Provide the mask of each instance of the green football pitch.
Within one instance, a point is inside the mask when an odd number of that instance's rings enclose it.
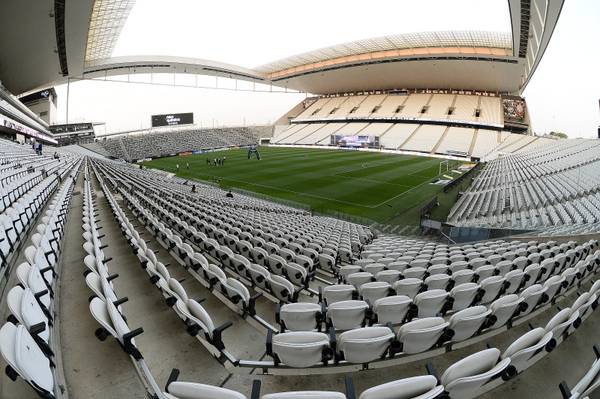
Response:
[[[442,187],[431,183],[439,174],[441,160],[432,158],[371,152],[273,147],[260,147],[261,160],[247,158],[248,150],[238,149],[198,155],[168,157],[145,162],[145,166],[175,173],[180,177],[214,182],[225,188],[238,188],[273,198],[298,203],[319,213],[335,215],[339,213],[387,224],[418,224],[418,212],[422,205],[441,192]],[[207,161],[226,156],[224,166],[207,165]],[[445,173],[458,177],[455,173]],[[177,173],[177,163],[180,167]]]

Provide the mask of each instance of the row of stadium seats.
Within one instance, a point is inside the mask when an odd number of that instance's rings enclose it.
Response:
[[[6,299],[9,312],[8,322],[0,328],[0,352],[7,365],[5,372],[13,381],[20,377],[30,385],[43,398],[54,398],[62,383],[56,372],[56,362],[55,353],[59,351],[57,335],[59,334],[57,317],[60,313],[55,301],[58,294],[60,270],[59,261],[62,252],[64,229],[70,203],[73,193],[74,183],[79,167],[79,160],[60,166],[57,176],[49,177],[38,184],[23,200],[29,202],[28,211],[22,217],[22,230],[15,225],[8,237],[13,236],[8,242],[16,248],[23,239],[54,191],[59,187],[31,237],[31,244],[24,251],[27,261],[19,265],[16,270],[18,282],[7,294]],[[65,177],[68,173],[72,173],[61,186],[58,176]]]
[[[574,291],[576,286],[592,276],[596,269],[593,258],[595,249],[594,242],[577,244],[573,242],[562,245],[549,241],[524,243],[493,241],[472,245],[443,245],[427,240],[410,240],[389,236],[375,237],[356,226],[356,237],[365,236],[364,240],[358,239],[354,248],[350,239],[348,257],[342,256],[340,251],[331,252],[327,240],[319,242],[309,240],[317,253],[316,257],[310,253],[295,252],[295,243],[306,231],[292,229],[299,224],[314,221],[315,230],[322,226],[320,218],[309,217],[306,212],[239,195],[232,198],[225,197],[223,190],[198,184],[198,193],[191,193],[191,186],[180,179],[166,179],[159,173],[143,171],[114,163],[91,161],[98,180],[105,179],[101,186],[131,248],[140,258],[140,263],[146,267],[145,272],[140,271],[141,276],[154,280],[165,300],[184,322],[184,328],[197,335],[202,340],[211,339],[207,347],[217,345],[230,350],[228,340],[212,339],[218,335],[205,332],[218,330],[214,322],[219,316],[213,318],[213,309],[192,296],[188,288],[183,289],[173,275],[171,267],[152,258],[152,248],[141,237],[140,226],[149,227],[143,220],[153,218],[153,222],[160,223],[171,231],[169,238],[165,240],[174,259],[192,272],[192,258],[186,257],[188,247],[193,249],[193,258],[203,265],[221,269],[227,274],[212,278],[214,293],[222,294],[223,281],[238,279],[230,273],[234,266],[224,264],[221,255],[216,249],[210,254],[210,247],[203,247],[186,237],[180,223],[170,224],[155,210],[160,209],[173,220],[177,218],[200,232],[200,226],[207,239],[214,239],[221,250],[230,245],[237,250],[237,242],[233,237],[242,238],[252,246],[243,257],[252,264],[259,264],[260,258],[252,256],[252,248],[263,248],[262,259],[266,262],[263,266],[270,274],[288,279],[301,294],[296,298],[297,302],[281,304],[276,331],[271,330],[271,358],[266,358],[267,369],[290,367],[282,361],[276,366],[278,354],[277,339],[284,334],[300,332],[325,334],[329,342],[328,365],[319,363],[314,367],[326,367],[330,369],[352,363],[349,359],[362,360],[359,356],[373,357],[377,350],[362,353],[368,345],[357,349],[355,339],[364,343],[364,335],[378,329],[392,331],[394,336],[389,343],[386,361],[392,361],[404,352],[397,352],[404,343],[400,338],[400,329],[404,333],[412,327],[410,323],[441,319],[446,328],[442,334],[445,340],[442,345],[450,350],[452,342],[460,342],[471,337],[477,340],[481,332],[488,333],[493,329],[489,327],[490,315],[500,308],[490,309],[493,303],[524,302],[523,293],[527,288],[540,285],[550,291],[548,282],[555,283],[556,295],[551,295],[542,305],[510,314],[509,321],[522,325],[532,311],[539,314],[549,308],[553,299],[563,300]],[[511,284],[498,296],[494,295],[494,300],[481,300],[464,310],[455,311],[447,305],[451,289],[466,283],[478,285],[480,291],[488,283],[505,280],[514,274],[521,278],[518,284]],[[596,305],[595,292],[593,288],[576,297],[570,307],[562,309],[552,317],[552,322],[540,324],[546,333],[553,330],[553,338],[560,336],[560,331],[572,333],[577,325],[588,316]],[[202,389],[215,387],[192,383],[179,383],[174,380],[155,397],[186,397],[181,389],[200,389],[193,394],[203,395]],[[293,273],[289,272],[278,275],[275,271],[303,260],[302,256],[308,258],[302,266],[307,272],[308,279],[292,281]],[[310,331],[297,331],[310,328],[294,326],[298,315],[294,310],[294,306],[314,309]],[[421,283],[416,293],[403,296],[394,291],[394,283],[405,282],[410,279],[420,279]],[[453,388],[452,379],[430,375],[429,389],[450,392]],[[336,304],[347,301],[346,305],[360,304],[360,315],[356,317],[340,317],[338,306],[344,311],[349,309]],[[134,205],[147,212],[137,218],[143,223],[134,225],[128,212],[119,204]],[[346,285],[351,294],[342,300],[330,297],[326,288]],[[406,315],[412,312],[413,318],[402,317],[389,328],[385,317],[393,317],[402,312],[405,303],[409,303]],[[365,396],[383,390],[383,385],[370,388],[361,384],[364,398],[379,398],[379,396]],[[480,321],[485,327],[461,328],[459,322]],[[379,283],[388,284],[385,295],[371,295],[371,289],[380,289]],[[471,277],[469,282],[454,281],[456,272],[463,272]],[[240,285],[247,289],[246,304],[256,291],[240,279]],[[190,219],[201,219],[206,225],[193,225],[182,216],[187,211]],[[502,379],[498,377],[483,383],[486,391]],[[191,315],[203,323],[203,327],[190,328]],[[347,393],[327,392],[338,397],[354,397],[354,392],[350,389]],[[503,359],[505,345],[498,344],[496,359]],[[274,316],[268,312],[272,308],[260,306],[258,310],[270,319]],[[328,254],[333,259],[333,263],[321,262],[319,256]],[[224,212],[241,216],[225,221],[222,217]],[[313,277],[330,277],[331,286]],[[437,356],[441,352],[436,352],[419,353],[425,357]],[[218,397],[218,390],[208,390],[208,397]],[[96,279],[94,294],[103,293]],[[85,263],[88,268],[98,264],[88,259]],[[338,323],[348,323],[348,328],[337,328]],[[578,269],[576,273],[562,274],[568,269]],[[449,338],[445,331],[453,331],[454,335]],[[361,281],[360,277],[370,277],[370,281]],[[371,273],[367,275],[350,276],[357,273]],[[276,258],[269,260],[273,255],[281,257],[283,261]],[[406,379],[391,383],[407,383]],[[332,341],[331,326],[335,329]],[[438,309],[440,303],[447,309]],[[246,229],[245,219],[251,227]],[[372,341],[380,341],[377,335]],[[241,264],[246,262],[235,257]],[[198,272],[205,271],[200,265]],[[279,387],[270,391],[283,390]],[[378,357],[371,362],[379,362]],[[324,357],[321,351],[321,363]]]
[[[284,145],[330,145],[332,135],[357,135],[378,137],[380,146],[386,149],[445,155],[482,158],[497,157],[499,148],[503,148],[503,153],[535,147],[552,142],[552,139],[473,127],[469,128],[450,126],[412,123],[364,122],[347,122],[324,121],[309,123],[296,123],[276,128],[275,135],[270,143]]]
[[[425,94],[413,93],[404,95],[392,94],[361,95],[318,98],[292,121],[297,122],[319,120],[330,120],[375,119],[380,118],[391,119],[449,120],[456,121],[477,122],[485,124],[502,126],[503,120],[501,97],[469,95],[439,94]]]
[[[557,141],[552,144],[502,157],[489,163],[475,180],[469,190],[462,195],[451,211],[448,219],[450,223],[461,226],[506,227],[537,230],[559,225],[559,231],[564,229],[568,232],[570,227],[587,226],[591,232],[600,220],[599,216],[600,202],[597,191],[600,184],[598,176],[599,145],[595,140],[578,139]]]
[[[89,308],[91,314],[100,326],[95,332],[96,337],[101,341],[105,341],[109,336],[113,337],[130,358],[144,384],[152,395],[160,395],[161,391],[157,384],[155,379],[148,367],[142,354],[134,340],[144,332],[142,328],[131,329],[123,312],[122,305],[128,301],[128,297],[119,297],[113,282],[120,275],[112,274],[108,265],[112,258],[107,257],[104,252],[105,247],[101,240],[105,237],[99,233],[102,227],[97,219],[97,208],[94,191],[90,182],[91,176],[87,163],[84,170],[85,180],[83,190],[82,225],[84,241],[83,245],[86,255],[83,262],[87,269],[84,273],[86,283],[94,294],[90,299]]]
[[[531,304],[529,304],[529,311],[532,311],[538,304],[542,295],[543,295],[543,292],[537,292],[539,291],[536,285],[536,290],[530,290],[532,291],[536,291],[531,293],[531,295],[530,296],[528,292],[528,298],[526,299],[531,299]],[[175,300],[172,304],[176,304],[178,300],[183,300],[184,298],[187,303],[187,298],[181,294],[177,295],[174,291],[174,286],[175,288],[176,284],[173,284],[173,286],[169,288],[166,288],[171,291],[166,291],[164,292],[168,292],[168,296],[172,298],[175,298]],[[564,283],[565,279],[560,277],[559,277],[555,280],[558,280],[558,283],[553,286],[553,292],[552,298],[546,297],[543,302],[546,302],[551,301],[557,291],[561,288]],[[567,246],[563,249],[566,251],[571,250],[573,250],[575,254],[577,254],[578,260],[580,256],[586,257],[589,253],[591,246],[590,248],[580,249],[577,251]],[[509,318],[514,315],[515,311],[515,310],[519,305],[520,302],[525,302],[526,300],[522,298],[521,298],[516,297],[517,300],[511,300],[511,306],[514,302],[514,305],[511,312],[505,312],[509,317]],[[585,265],[585,268],[582,264],[581,267],[581,272],[579,275],[579,277],[583,278],[587,277],[589,270],[588,271],[588,266],[592,267],[591,266],[591,264],[587,264],[589,265]],[[575,279],[574,275],[576,275],[573,273],[569,273],[569,281],[568,285],[569,287],[573,285],[576,281],[576,280],[579,281],[579,279]],[[224,274],[220,277],[222,278],[218,278],[215,280],[220,280],[223,287],[227,286],[227,279],[226,279]],[[198,269],[206,267],[208,270],[208,266],[206,261],[200,261],[201,265],[196,269]],[[162,278],[166,281],[168,281],[168,278],[166,274],[162,273],[161,279]],[[188,255],[189,258],[192,258],[192,256],[197,260],[202,259],[197,256],[197,254],[195,254],[191,256]],[[140,202],[139,201],[137,205],[140,209],[143,209]],[[371,248],[376,250],[375,244],[372,244]],[[124,197],[126,193],[122,191],[121,190],[121,193]],[[481,317],[482,325],[485,318],[485,315],[482,319]],[[180,244],[176,244],[176,246],[181,246],[184,244],[178,243]],[[548,247],[544,247],[544,249],[548,249],[552,246]],[[119,176],[123,176],[123,173],[120,173]],[[280,334],[274,336],[274,338],[278,337],[279,335]],[[104,167],[104,164],[96,163],[99,165],[103,165]],[[414,268],[420,267],[415,265]],[[114,179],[116,175],[111,177]],[[151,213],[155,214],[158,212],[153,212]],[[516,255],[513,259],[517,259]],[[176,255],[181,257],[181,254]],[[367,254],[370,255],[377,255],[375,254]],[[476,329],[472,332],[476,332],[477,329]],[[536,282],[537,278],[533,280]],[[366,331],[368,330],[364,330],[360,329],[362,331]],[[462,262],[466,263],[463,259]],[[526,258],[528,262],[530,260]],[[591,263],[594,260],[590,260]],[[210,279],[210,275],[209,277],[206,279]],[[477,286],[477,283],[473,285]],[[185,237],[184,233],[182,236]],[[461,260],[456,260],[460,262]],[[493,244],[497,244],[499,243],[495,243]],[[564,266],[564,262],[563,265],[561,266]],[[190,266],[191,268],[191,265],[187,265]],[[469,334],[467,337],[470,336]],[[179,297],[179,299],[176,298]],[[445,325],[444,328],[446,327]]]
[[[182,152],[238,146],[244,146],[256,144],[258,140],[251,128],[223,128],[221,129],[199,129],[171,130],[163,132],[151,132],[143,134],[122,136],[115,138],[111,138],[97,142],[113,157],[130,161],[154,157],[158,157],[175,154]]]
[[[144,195],[148,190],[141,180],[141,176],[157,176],[153,171],[136,171],[130,168],[113,165],[110,172],[116,180],[125,181],[126,186],[138,188],[133,192],[146,205],[156,209],[161,208],[161,212],[172,214],[180,228],[195,230],[213,236],[215,240],[220,240],[232,250],[246,256],[254,248],[269,247],[269,253],[261,252],[265,255],[276,253],[296,257],[303,251],[310,260],[302,260],[302,264],[320,261],[321,255],[326,255],[330,262],[334,262],[338,256],[348,262],[360,248],[372,238],[372,234],[367,228],[335,219],[322,217],[314,217],[305,212],[239,195],[232,198],[225,197],[223,190],[201,185],[192,194],[186,186],[175,183],[166,184],[153,178],[152,180],[155,191]],[[174,194],[173,188],[180,190]],[[228,238],[235,243],[227,242]],[[241,240],[245,243],[237,245]],[[290,252],[282,250],[287,248]]]
[[[595,300],[591,298],[596,294],[591,289],[589,293],[581,295],[571,308],[567,309],[563,309],[562,313],[556,315],[556,318],[553,318],[553,323],[549,324],[548,328],[550,331],[559,325],[562,325],[557,329],[563,332],[566,330],[573,331],[573,324],[578,319],[574,315],[581,310],[583,314],[588,315],[593,305],[595,308]],[[537,340],[535,343],[540,345],[544,347],[543,341],[547,344],[546,339],[547,333],[546,329],[537,329],[532,331],[529,335],[523,337],[516,349],[515,348],[511,349],[516,353],[522,350],[524,351],[523,360],[526,365],[531,358],[532,357],[528,357],[532,352],[536,352],[537,348],[529,348],[531,347],[521,348],[524,344],[524,342],[529,342],[533,340]],[[201,384],[189,383],[189,388],[197,389],[197,394],[199,398],[208,397],[220,397],[219,394],[228,395],[243,395],[241,396],[222,396],[225,397],[246,397],[242,394],[239,394],[234,391],[226,390]],[[382,248],[377,248],[376,245],[380,242],[377,240],[370,246],[365,248],[367,251],[371,250],[375,256],[371,259],[374,261],[363,262],[367,265],[370,264],[375,263],[383,258],[378,258],[377,253],[379,253],[385,256],[389,254],[381,253]],[[442,389],[448,389],[448,387],[452,387],[451,381],[446,378],[446,384],[443,384],[444,388],[442,388],[438,382],[438,380],[433,377],[432,381],[436,381],[429,385],[433,385],[430,389],[437,387],[442,393]],[[171,389],[167,388],[166,391],[171,393],[182,392],[175,389],[176,385],[170,385]],[[549,246],[544,245],[543,248],[539,248],[539,252],[545,250],[549,250],[554,247],[551,243],[547,245]],[[383,387],[377,386],[371,391],[365,391],[363,395],[370,392],[376,392]],[[494,354],[498,360],[500,359],[502,354],[499,350],[495,350],[499,352]],[[301,396],[271,396],[275,398],[281,397],[283,398],[290,397],[303,397]],[[320,392],[321,395],[334,394],[334,393],[330,393]],[[338,395],[333,397],[347,397],[345,396],[338,396],[343,394],[336,393]],[[281,334],[272,335],[274,339]],[[301,393],[296,392],[294,393],[286,393],[292,395]],[[341,345],[340,339],[337,339],[338,345]],[[551,350],[553,345],[549,345],[548,349]],[[489,245],[499,245],[495,242]],[[175,303],[179,302],[181,298],[177,298],[177,300]],[[380,396],[371,396],[374,398],[378,398]],[[570,248],[566,250],[574,250],[574,248]],[[507,368],[510,366],[510,362],[504,362],[509,364]],[[562,333],[558,332],[555,334],[559,335]],[[270,396],[266,395],[262,397],[266,397],[272,397]],[[482,354],[477,356],[485,357]],[[274,395],[284,395],[282,394],[271,394]],[[596,289],[599,287],[596,283]],[[372,254],[366,253],[367,256]],[[173,284],[172,288],[177,285]],[[492,357],[491,354],[486,356]],[[544,330],[543,334],[540,330]],[[464,367],[464,363],[460,365]],[[488,380],[482,384],[484,384],[490,380]],[[200,396],[202,395],[210,395],[208,396]],[[520,362],[515,362],[516,365]],[[510,373],[507,373],[507,378]],[[513,260],[518,258],[516,256]],[[512,356],[507,356],[510,357],[512,360]],[[323,397],[329,397],[327,396],[320,396]],[[398,260],[395,257],[394,260]],[[386,262],[385,258],[383,262]],[[467,262],[465,259],[463,262]],[[418,265],[413,267],[419,267]],[[175,308],[178,305],[174,305]],[[572,311],[573,308],[576,311]],[[386,326],[381,328],[387,328]],[[508,348],[507,350],[504,352],[508,352]],[[444,378],[440,379],[444,381]],[[370,397],[369,395],[364,397]],[[450,254],[449,250],[447,253]],[[583,251],[581,253],[583,256]],[[534,334],[536,338],[534,339]],[[531,349],[531,352],[528,351]],[[477,386],[480,387],[481,385]],[[517,358],[518,361],[518,355]]]

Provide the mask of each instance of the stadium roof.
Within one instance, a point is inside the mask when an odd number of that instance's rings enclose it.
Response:
[[[67,77],[85,78],[142,73],[188,73],[221,76],[273,85],[318,94],[378,89],[425,88],[470,89],[517,93],[524,89],[540,61],[557,23],[564,0],[508,0],[512,32],[424,32],[381,37],[337,45],[293,56],[252,69],[208,60],[162,56],[111,57],[114,47],[135,0],[79,0],[75,2],[55,1],[53,10],[48,14],[48,3],[35,0],[6,0],[0,6],[0,47],[3,51],[0,67],[0,79],[8,89],[17,94],[65,82]]]
[[[479,48],[512,50],[512,40],[510,32],[455,31],[443,31],[441,32],[421,32],[379,37],[345,43],[323,48],[286,58],[258,67],[257,71],[270,74],[280,71],[320,62],[348,57],[371,54],[371,58],[375,58],[379,54],[383,58],[386,52],[397,50],[412,50],[429,48],[432,54],[438,49],[447,48]]]
[[[86,65],[94,60],[110,58],[112,54],[117,41],[131,10],[135,4],[135,0],[96,0],[94,4],[90,19],[85,56],[85,61]]]

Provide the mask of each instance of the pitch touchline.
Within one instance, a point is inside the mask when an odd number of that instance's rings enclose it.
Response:
[[[240,183],[277,190],[291,193],[302,196],[314,197],[315,198],[342,203],[349,205],[358,206],[368,208],[374,208],[374,206],[365,205],[331,198],[312,194],[300,192],[278,187],[261,184],[248,182],[246,181],[229,178],[225,178],[228,180]],[[220,178],[221,177],[215,176],[210,177],[216,177]]]
[[[398,195],[384,201],[377,205],[378,206],[380,206],[386,203],[402,196],[405,194],[430,182],[430,180],[429,179],[424,182]]]

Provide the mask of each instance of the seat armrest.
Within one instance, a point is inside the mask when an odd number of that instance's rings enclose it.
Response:
[[[180,373],[180,370],[175,368],[171,370],[171,372],[165,385],[165,390],[168,394],[169,390],[169,385],[173,382],[177,381],[179,377]]]
[[[144,332],[143,328],[138,328],[123,335],[124,348],[127,353],[132,356],[135,360],[139,360],[143,359],[143,357],[135,345],[133,345],[132,340],[135,337],[143,333]]]
[[[222,335],[223,331],[232,326],[234,322],[228,321],[213,330],[212,336],[213,344],[217,349],[221,350],[225,349],[225,345],[222,341]]]

